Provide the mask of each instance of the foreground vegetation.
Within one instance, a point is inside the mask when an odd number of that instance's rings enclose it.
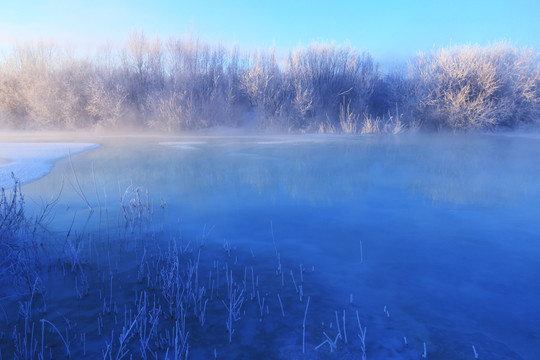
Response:
[[[0,56],[0,127],[26,129],[39,128],[73,129],[82,128],[124,128],[128,126],[174,131],[192,130],[216,126],[256,126],[261,129],[302,132],[337,132],[354,133],[399,132],[409,127],[460,130],[510,128],[536,121],[540,114],[540,69],[538,52],[532,49],[520,48],[504,43],[487,46],[457,46],[419,55],[410,61],[408,67],[383,74],[369,54],[359,53],[351,47],[319,44],[291,51],[281,65],[272,50],[244,56],[237,48],[228,49],[221,46],[211,46],[196,39],[172,39],[165,43],[158,38],[151,40],[142,33],[133,33],[122,49],[105,48],[85,58],[56,44],[42,42],[17,47]]]
[[[118,359],[158,359],[265,357],[292,359],[307,356],[346,359],[367,357],[365,316],[351,294],[347,301],[336,301],[323,297],[326,286],[312,264],[297,264],[287,256],[282,257],[274,238],[275,254],[239,250],[225,239],[222,247],[208,244],[209,231],[195,241],[185,240],[180,236],[164,240],[158,213],[154,209],[146,190],[131,186],[121,195],[118,226],[102,227],[114,209],[100,209],[100,231],[85,234],[71,225],[66,234],[47,234],[47,242],[38,243],[47,232],[43,226],[38,233],[32,224],[42,224],[43,216],[33,220],[25,214],[24,199],[16,182],[11,190],[1,190],[0,254],[4,260],[0,265],[0,302],[2,330],[0,334],[0,357],[29,360],[65,358]],[[398,338],[396,343],[388,345],[388,350],[409,357],[426,354],[426,344],[412,339],[411,344]],[[385,314],[377,316],[389,323],[390,317],[385,305]]]

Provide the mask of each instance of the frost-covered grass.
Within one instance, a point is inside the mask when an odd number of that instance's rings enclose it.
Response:
[[[360,326],[360,319],[367,319],[352,299],[347,303],[322,296],[325,291],[324,277],[317,273],[314,264],[296,264],[293,254],[282,254],[274,241],[275,254],[242,249],[225,241],[222,247],[176,237],[166,239],[162,231],[157,230],[164,209],[150,209],[150,205],[137,201],[138,195],[128,188],[122,198],[120,214],[122,229],[116,236],[111,228],[99,233],[77,234],[77,229],[67,229],[67,237],[52,239],[35,253],[34,260],[42,260],[43,266],[35,269],[34,280],[29,290],[20,294],[9,287],[10,279],[2,278],[1,306],[4,311],[0,349],[4,357],[21,359],[78,358],[126,359],[131,358],[195,359],[208,358],[234,359],[239,357],[289,359],[308,357],[319,358],[353,359],[366,351],[365,327]],[[24,224],[24,200],[16,186],[0,205],[12,223]],[[125,218],[125,204],[134,209],[132,213],[146,212],[149,216]],[[400,346],[399,352],[411,358],[421,350]],[[2,233],[2,240],[9,239],[21,241],[20,237]],[[10,268],[11,276],[20,276],[21,268]],[[332,306],[340,306],[339,319]],[[331,346],[325,346],[328,342],[329,333],[332,337]]]
[[[39,269],[38,248],[38,238],[41,233],[41,218],[33,218],[25,213],[25,201],[21,192],[20,181],[11,173],[12,179],[11,190],[6,190],[3,186],[0,190],[0,280],[4,287],[9,282],[16,287],[12,293],[26,296],[42,289],[40,278],[38,274]]]

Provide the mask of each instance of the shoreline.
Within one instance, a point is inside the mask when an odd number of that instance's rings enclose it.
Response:
[[[100,143],[74,142],[33,142],[29,141],[23,142],[4,142],[0,141],[0,182],[0,187],[9,188],[13,187],[13,180],[11,174],[14,173],[18,181],[23,185],[36,181],[49,174],[54,167],[56,162],[67,157],[100,147]]]

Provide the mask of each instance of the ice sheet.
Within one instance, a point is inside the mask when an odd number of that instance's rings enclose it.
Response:
[[[4,160],[0,162],[0,187],[8,188],[13,186],[12,173],[24,184],[34,181],[44,176],[50,172],[57,161],[70,155],[98,147],[100,145],[93,143],[52,143],[38,142],[26,143],[14,142],[12,143],[0,143],[0,159]]]

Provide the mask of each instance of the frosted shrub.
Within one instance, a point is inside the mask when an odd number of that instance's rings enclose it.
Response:
[[[344,102],[348,104],[349,113],[362,114],[366,112],[375,81],[378,77],[377,70],[370,55],[365,53],[359,54],[352,48],[345,46],[341,47],[325,44],[313,44],[306,49],[299,49],[290,53],[286,63],[285,77],[286,86],[289,91],[288,113],[294,128],[306,128],[310,125],[329,120],[338,124],[341,122],[341,106]]]
[[[19,235],[20,231],[26,226],[26,218],[24,212],[24,199],[20,191],[20,186],[18,181],[14,177],[14,186],[11,190],[1,189],[0,196],[0,244],[2,251],[6,248],[16,247],[16,239]]]
[[[24,293],[31,294],[36,291],[42,291],[37,270],[37,247],[34,241],[34,236],[38,226],[40,226],[39,222],[33,222],[25,215],[25,204],[23,195],[21,193],[20,184],[13,174],[14,187],[9,190],[2,188],[0,193],[0,283],[11,281],[16,287],[16,289]],[[8,289],[4,286],[0,286],[0,288]]]
[[[437,128],[448,128],[455,130],[490,129],[498,125],[511,126],[519,122],[531,121],[538,106],[537,86],[539,73],[537,56],[529,49],[517,49],[504,43],[483,48],[476,46],[465,46],[442,49],[427,55],[419,55],[411,65],[410,73],[416,98],[415,112],[427,126]]]
[[[504,43],[486,47],[470,46],[451,47],[416,57],[407,69],[398,68],[383,76],[368,53],[358,53],[353,47],[330,44],[315,44],[291,51],[281,65],[273,50],[240,57],[238,49],[205,43],[196,38],[172,39],[164,43],[157,37],[151,39],[141,32],[134,32],[120,50],[105,46],[92,57],[83,57],[68,49],[55,44],[42,42],[16,47],[0,56],[0,126],[16,128],[88,128],[95,127],[118,128],[126,125],[170,131],[183,131],[219,126],[241,126],[248,122],[264,129],[295,132],[396,133],[417,124],[425,128],[461,131],[517,126],[537,121],[540,116],[540,73],[538,53],[531,49],[514,47]]]
[[[345,104],[340,104],[340,122],[341,128],[343,133],[350,134],[357,134],[358,130],[359,119],[360,115],[355,113],[351,111],[350,106],[350,100],[345,108]]]
[[[362,134],[373,134],[380,133],[381,131],[381,124],[380,118],[371,116],[369,115],[365,115],[363,120],[362,125],[360,132]]]
[[[275,54],[272,50],[269,54],[261,53],[256,54],[251,60],[250,66],[241,74],[241,86],[247,95],[251,105],[255,110],[263,126],[268,126],[273,127],[277,121],[282,118],[283,112],[284,101],[286,94],[282,74],[277,64]]]
[[[121,85],[108,84],[106,79],[97,76],[89,81],[87,90],[88,94],[88,100],[85,109],[94,120],[95,124],[103,125],[107,127],[117,127],[125,115],[126,111],[124,104],[127,94]]]

